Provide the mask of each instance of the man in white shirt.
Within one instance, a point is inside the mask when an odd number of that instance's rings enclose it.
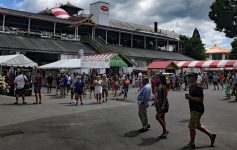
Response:
[[[201,74],[198,74],[197,80],[197,84],[200,85],[201,85],[202,81],[202,77]]]
[[[20,72],[19,74],[15,79],[14,84],[15,82],[16,92],[15,90],[16,98],[16,102],[13,104],[18,104],[19,95],[20,97],[21,95],[23,102],[23,104],[26,104],[25,99],[25,90],[24,86],[25,88],[25,83],[27,80],[26,76],[22,74],[24,73]]]

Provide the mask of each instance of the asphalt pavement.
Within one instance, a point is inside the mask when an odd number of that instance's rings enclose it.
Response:
[[[71,101],[69,97],[65,98],[59,98],[53,94],[44,94],[43,99],[43,104],[33,105],[34,100],[33,96],[25,98],[28,104],[24,105],[13,105],[15,98],[6,96],[0,96],[0,150],[120,150],[149,149],[172,150],[177,150],[186,145],[189,141],[188,123],[189,119],[189,115],[188,102],[184,98],[185,91],[169,91],[169,97],[170,109],[166,116],[168,128],[170,132],[167,139],[159,139],[158,136],[162,133],[162,129],[155,119],[155,108],[150,106],[148,112],[151,129],[147,132],[140,134],[137,130],[141,128],[141,124],[137,112],[138,111],[136,101],[137,89],[131,87],[127,101],[121,99],[117,101],[109,99],[109,101],[102,104],[96,104],[96,99],[85,99],[84,105],[76,105],[68,103]],[[215,147],[209,147],[210,141],[207,136],[197,131],[196,143],[197,149],[224,150],[236,150],[237,144],[237,103],[233,100],[225,100],[224,90],[216,90],[210,89],[204,91],[205,99],[205,111],[202,122],[210,131],[216,133],[217,137]]]

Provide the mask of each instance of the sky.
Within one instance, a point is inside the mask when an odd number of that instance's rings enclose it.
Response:
[[[225,37],[225,34],[214,30],[216,25],[208,18],[208,14],[211,5],[214,0],[100,0],[110,3],[110,18],[149,26],[153,27],[153,23],[156,21],[159,25],[158,24],[159,28],[174,31],[179,34],[190,36],[192,36],[193,31],[196,27],[199,30],[202,40],[206,48],[208,48],[216,44],[224,48],[231,49],[231,45],[230,43],[234,40]],[[38,12],[48,7],[49,8],[56,5],[60,3],[65,3],[69,2],[77,6],[89,11],[89,4],[93,2],[100,1],[98,0],[0,0],[0,7],[3,7],[25,11],[34,12]]]

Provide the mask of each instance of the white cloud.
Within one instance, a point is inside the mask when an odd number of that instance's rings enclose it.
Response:
[[[6,6],[2,3],[0,3],[0,7],[4,7]]]

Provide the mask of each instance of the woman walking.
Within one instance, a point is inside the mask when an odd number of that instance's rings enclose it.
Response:
[[[157,96],[155,102],[152,104],[155,105],[157,113],[156,116],[157,121],[159,122],[162,127],[163,131],[163,133],[158,137],[162,138],[166,138],[169,132],[167,129],[167,127],[165,119],[165,113],[167,113],[169,108],[169,105],[167,97],[168,93],[167,85],[166,84],[166,80],[165,76],[161,75],[159,75],[157,79],[159,80],[160,84],[157,90]]]

